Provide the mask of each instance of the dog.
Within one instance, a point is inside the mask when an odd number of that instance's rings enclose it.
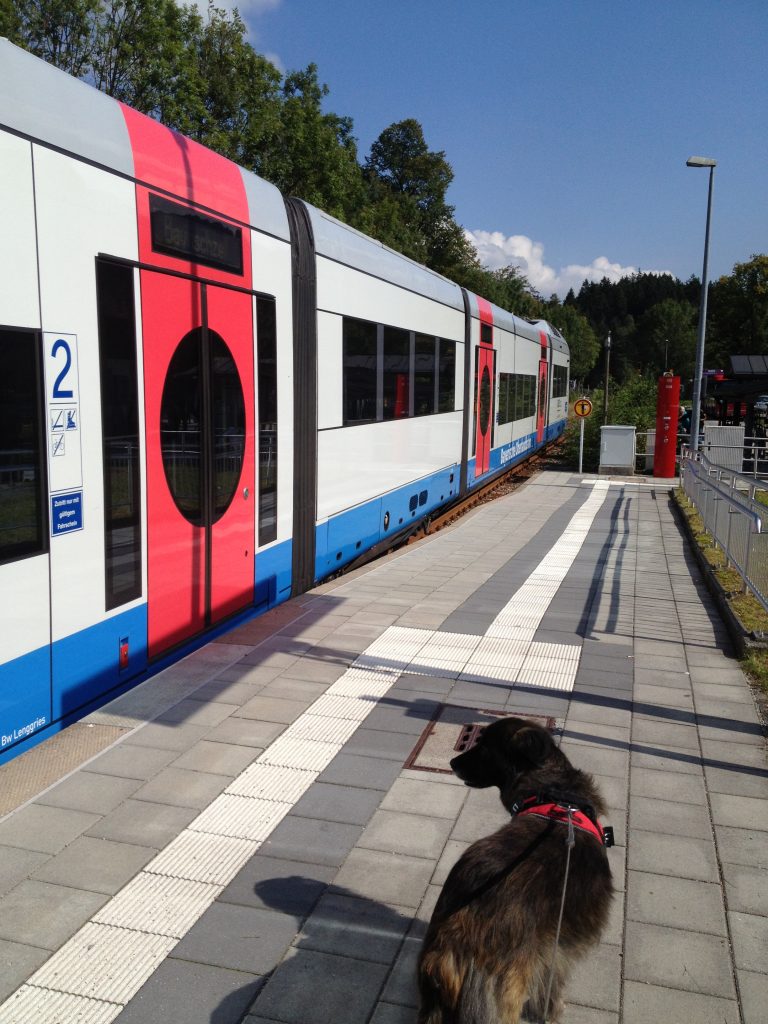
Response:
[[[591,776],[573,767],[544,727],[513,716],[488,724],[473,747],[450,761],[453,772],[472,788],[499,787],[502,802],[512,816],[511,822],[470,846],[450,871],[429,923],[417,966],[420,1001],[418,1024],[517,1024],[523,1014],[530,1021],[558,1021],[564,1007],[562,992],[571,964],[597,942],[608,918],[614,887],[605,847],[613,835],[598,825],[597,816],[605,813],[605,805]],[[570,838],[572,842],[559,936],[556,947]]]

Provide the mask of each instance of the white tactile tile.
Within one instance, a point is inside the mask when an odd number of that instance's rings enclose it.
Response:
[[[346,718],[358,721],[362,721],[372,710],[372,702],[356,696],[342,696],[327,693],[316,700],[307,711],[313,716],[324,716],[332,718]]]
[[[350,669],[338,680],[327,689],[326,694],[333,696],[351,696],[364,698],[369,697],[373,702],[390,690],[400,673],[388,673],[357,669]]]
[[[450,677],[459,673],[465,665],[467,657],[456,658],[443,660],[436,658],[419,657],[410,663],[405,670],[409,674],[437,677],[445,676]]]
[[[180,939],[199,918],[222,890],[221,886],[152,874],[142,871],[130,882],[95,915],[92,921],[122,928]]]
[[[283,735],[286,739],[309,740],[326,744],[334,744],[340,748],[354,733],[360,725],[360,720],[345,718],[333,718],[326,716],[318,716],[307,712],[294,722]],[[373,708],[371,704],[369,711]]]
[[[293,768],[258,761],[251,765],[227,787],[226,793],[281,802],[296,802],[316,779],[318,772]]]
[[[258,842],[264,840],[292,808],[292,803],[238,796],[224,793],[220,796],[189,825],[189,830],[245,839]]]
[[[104,924],[88,923],[63,947],[46,962],[29,980],[31,985],[125,1005],[151,975],[159,964],[176,945],[177,939],[166,935],[150,934]]]
[[[256,841],[198,831],[185,830],[143,869],[149,873],[224,886],[228,884],[240,869],[259,848],[260,843]]]
[[[434,634],[434,630],[428,630],[411,627],[389,626],[383,634],[370,644],[366,649],[368,653],[377,654],[391,650],[407,653],[411,650],[415,653]]]
[[[469,663],[479,665],[506,665],[527,654],[530,644],[528,640],[511,639],[491,637],[483,637],[479,644],[471,656]]]
[[[473,681],[477,682],[490,681],[505,681],[511,685],[517,681],[525,659],[525,655],[520,655],[515,659],[511,659],[507,665],[479,665],[469,661],[459,677],[460,681]]]
[[[325,743],[284,733],[270,745],[259,757],[260,762],[318,772],[324,770],[340,748],[341,744]]]
[[[122,1005],[51,990],[25,984],[10,996],[0,1007],[0,1024],[110,1024],[122,1011]]]
[[[478,636],[470,634],[447,632],[435,632],[419,652],[420,656],[431,654],[444,648],[454,652],[467,650],[472,651],[480,641]]]

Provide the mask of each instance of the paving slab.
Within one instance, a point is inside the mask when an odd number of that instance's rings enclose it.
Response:
[[[29,945],[0,939],[0,1000],[4,1000],[12,994],[38,968],[50,957],[50,951]]]
[[[80,769],[42,795],[35,802],[42,805],[63,808],[101,815],[107,814],[138,790],[142,784],[140,780],[123,778],[118,776],[107,776]]]
[[[29,879],[20,883],[0,900],[0,939],[55,951],[107,902],[108,896],[85,890]]]
[[[296,934],[296,924],[293,916],[256,907],[216,901],[201,917],[172,951],[171,956],[176,959],[259,975],[270,973],[280,961]]]
[[[32,878],[42,881],[112,895],[117,892],[152,859],[155,851],[145,846],[114,842],[101,838],[80,836],[63,850],[30,873]]]
[[[740,1024],[738,1003],[733,999],[728,999],[672,989],[655,985],[627,980],[624,987],[623,1021],[627,1024],[656,1024],[660,1021],[694,1021],[698,1024]]]
[[[681,989],[729,999],[736,999],[727,941],[725,937],[632,921],[628,921],[626,928],[624,971],[626,979],[645,982],[673,989]]]
[[[181,1024],[240,1024],[244,1014],[263,985],[263,979],[248,972],[225,969],[169,957],[160,966],[127,1007],[116,1019],[121,1024]]]
[[[21,808],[0,822],[0,844],[50,854],[58,852],[100,820],[100,815],[35,803]]]
[[[330,1021],[343,1021],[347,1024],[366,1024],[375,1005],[388,969],[385,965],[310,950],[294,949],[269,980],[253,1007],[256,1013],[287,1024],[326,1024]]]

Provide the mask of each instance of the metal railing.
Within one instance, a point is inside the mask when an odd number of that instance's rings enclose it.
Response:
[[[713,464],[702,452],[695,454],[684,445],[681,454],[680,478],[683,490],[701,516],[705,529],[713,539],[715,546],[722,550],[727,563],[738,571],[745,585],[768,611],[768,533],[763,532],[764,516],[768,516],[768,506],[759,498],[763,494],[768,502],[768,492],[756,478]]]

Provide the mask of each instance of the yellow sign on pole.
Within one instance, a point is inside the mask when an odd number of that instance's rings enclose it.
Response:
[[[580,421],[579,456],[578,473],[582,474],[583,459],[584,437],[585,420],[592,413],[593,407],[592,403],[587,397],[581,397],[574,402],[574,412]]]

